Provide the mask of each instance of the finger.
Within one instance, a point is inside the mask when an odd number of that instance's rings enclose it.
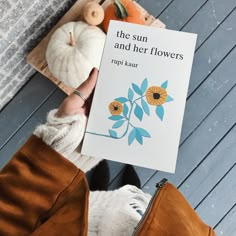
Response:
[[[98,70],[97,68],[93,68],[90,73],[88,79],[81,84],[77,89],[79,91],[83,94],[84,97],[88,99],[92,93],[96,84],[98,75]],[[73,97],[76,97],[77,101],[81,104],[79,105],[84,105],[84,100],[79,96],[75,94],[70,95]]]
[[[63,101],[63,102],[60,106],[56,114],[56,116],[62,117],[63,116],[75,114],[80,113],[85,113],[87,109],[86,109],[85,105],[86,105],[88,101],[90,104],[91,95],[93,91],[97,81],[98,74],[98,70],[95,68],[93,68],[92,71],[91,71],[88,79],[78,87],[78,90],[82,93],[84,97],[88,99],[89,100],[85,103],[84,99],[82,98],[78,95],[73,93]]]
[[[96,84],[98,75],[98,70],[95,68],[94,67],[90,73],[89,78],[80,85],[77,89],[78,90],[88,99],[93,91],[94,88]]]

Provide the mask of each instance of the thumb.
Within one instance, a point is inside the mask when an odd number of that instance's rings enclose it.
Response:
[[[89,98],[89,97],[92,93],[96,84],[98,76],[98,70],[97,68],[93,68],[90,73],[88,79],[81,84],[77,89],[78,90],[87,98]]]

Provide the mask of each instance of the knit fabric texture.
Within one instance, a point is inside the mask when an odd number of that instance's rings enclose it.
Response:
[[[64,117],[60,118],[55,116],[57,109],[54,109],[49,112],[47,116],[47,120],[45,124],[40,125],[35,129],[34,134],[40,138],[46,143],[70,161],[80,169],[86,172],[88,171],[100,162],[102,160],[96,158],[84,155],[81,155],[80,150],[81,150],[80,145],[84,135],[86,124],[87,119],[85,115],[79,114]]]
[[[136,187],[131,185],[127,185],[117,190],[111,191],[99,191],[91,192],[89,202],[90,209],[89,212],[89,219],[88,236],[131,236],[145,211],[151,198],[151,195],[145,193]]]

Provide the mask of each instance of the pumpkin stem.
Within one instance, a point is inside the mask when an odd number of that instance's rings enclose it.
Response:
[[[128,17],[128,12],[126,8],[123,3],[119,0],[114,0],[115,13],[117,18],[119,19],[123,19],[122,20]]]
[[[72,47],[76,46],[76,45],[73,34],[71,33],[73,32],[68,33],[70,34],[70,44]]]

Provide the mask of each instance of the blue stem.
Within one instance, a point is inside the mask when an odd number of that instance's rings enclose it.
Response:
[[[129,118],[125,117],[127,120],[128,121],[126,129],[124,133],[119,137],[113,137],[109,135],[104,134],[100,134],[92,132],[86,131],[88,132],[84,132],[86,133],[95,135],[100,136],[116,139],[120,139],[124,137],[127,133],[129,129],[129,126],[135,127],[130,123],[130,120],[133,108],[133,105],[137,103],[135,102],[141,99],[141,98],[145,96],[146,95],[142,95],[142,96],[136,99],[132,102],[130,102],[131,104],[130,112],[128,117]]]
[[[85,133],[96,135],[106,137],[113,138],[115,138],[109,135],[104,134],[100,134],[92,132],[86,131]]]
[[[124,133],[120,138],[123,138],[127,133],[129,129],[129,126],[135,127],[130,123],[130,120],[133,108],[133,105],[137,103],[135,102],[139,100],[143,97],[144,97],[144,95],[134,100],[131,104],[131,106],[129,116],[127,120],[128,120],[128,123],[126,129]]]

